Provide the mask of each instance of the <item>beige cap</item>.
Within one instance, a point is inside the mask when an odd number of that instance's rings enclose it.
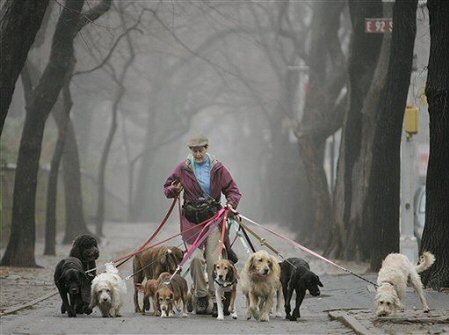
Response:
[[[200,136],[195,136],[189,139],[187,145],[189,148],[196,147],[201,147],[208,146],[208,140],[205,136],[199,135]]]

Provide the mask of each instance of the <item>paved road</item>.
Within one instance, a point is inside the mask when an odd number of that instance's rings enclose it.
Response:
[[[59,314],[60,304],[59,294],[36,305],[30,309],[20,311],[15,314],[7,315],[1,318],[0,334],[107,334],[112,333],[131,334],[155,334],[159,333],[180,334],[260,334],[279,334],[290,333],[313,334],[351,334],[353,332],[337,321],[331,321],[328,316],[327,310],[338,309],[371,308],[373,295],[367,289],[367,284],[363,281],[352,276],[344,275],[339,276],[327,274],[329,269],[320,261],[307,257],[311,262],[311,269],[319,273],[324,286],[321,297],[315,298],[307,296],[301,308],[301,319],[295,323],[281,319],[273,319],[268,323],[261,323],[254,320],[248,321],[243,319],[245,303],[240,293],[237,302],[238,320],[233,320],[228,317],[223,321],[218,321],[210,316],[202,316],[190,315],[186,318],[175,317],[170,319],[153,317],[149,315],[143,316],[133,312],[132,293],[132,282],[128,281],[128,297],[120,318],[102,318],[98,310],[89,316],[80,316],[75,319]],[[120,241],[120,245],[127,246],[135,245],[147,235],[141,232],[149,229],[144,225],[129,225],[127,230],[123,230],[122,224],[115,227],[109,227],[110,241]],[[449,309],[449,302],[447,296],[432,292],[427,292],[430,308]],[[286,256],[305,256],[278,241],[274,244]],[[416,294],[408,291],[406,303],[407,308],[411,309],[415,306],[420,307]],[[116,251],[104,247],[105,260],[109,259]],[[238,264],[240,269],[246,257],[244,251],[235,247],[242,260]],[[125,277],[131,272],[129,263],[121,270]],[[53,266],[43,270],[46,274],[51,275]],[[369,280],[375,280],[375,275],[368,275]],[[7,285],[13,285],[13,281],[9,281]],[[32,290],[33,286],[28,286],[27,290]],[[171,230],[175,231],[176,226],[172,226]],[[41,256],[40,261],[47,260]]]
[[[322,280],[325,286],[322,298],[309,298],[305,300],[301,309],[302,316],[299,322],[292,322],[281,319],[273,319],[268,323],[261,323],[253,320],[249,321],[243,320],[245,302],[240,294],[238,302],[238,310],[239,316],[238,320],[233,320],[229,317],[220,322],[209,316],[198,316],[189,314],[188,318],[174,317],[169,319],[153,317],[148,315],[144,316],[134,313],[131,295],[131,283],[128,281],[128,293],[129,297],[123,310],[123,317],[117,318],[102,318],[98,310],[89,316],[79,316],[75,319],[59,314],[60,299],[58,295],[36,305],[31,309],[21,311],[14,315],[8,315],[1,318],[1,334],[26,334],[30,333],[61,334],[72,334],[77,333],[88,334],[125,333],[154,334],[158,333],[199,334],[261,333],[277,334],[281,333],[350,334],[350,330],[338,322],[330,320],[323,310],[338,307],[337,299],[335,299],[335,291],[340,295],[344,292],[343,285],[337,277],[323,276]]]

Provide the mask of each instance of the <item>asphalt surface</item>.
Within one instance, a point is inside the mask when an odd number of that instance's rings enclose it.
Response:
[[[353,276],[347,275],[335,275],[339,272],[320,261],[297,252],[280,241],[271,239],[276,247],[287,257],[295,256],[304,257],[310,261],[311,269],[319,274],[323,285],[320,298],[307,295],[301,307],[301,318],[296,322],[288,321],[283,318],[271,318],[269,323],[252,320],[247,321],[244,317],[245,303],[239,287],[237,305],[238,319],[234,320],[228,315],[224,321],[218,321],[210,316],[199,316],[190,314],[186,319],[177,315],[171,318],[161,318],[134,313],[132,280],[127,281],[128,292],[122,312],[122,318],[102,318],[100,312],[96,309],[90,316],[84,315],[72,319],[60,314],[60,299],[58,294],[31,307],[9,315],[1,316],[0,334],[166,334],[286,334],[290,333],[301,334],[353,334],[352,330],[338,321],[332,321],[328,315],[328,310],[345,309],[372,309],[373,293],[368,290],[367,283]],[[108,227],[109,241],[114,241],[101,248],[103,254],[100,265],[115,255],[124,253],[122,246],[129,246],[126,250],[131,251],[139,241],[144,240],[149,228],[147,224],[128,225],[128,229],[124,230],[122,224],[115,224]],[[449,299],[447,294],[430,291],[425,291],[431,309],[449,310]],[[10,280],[11,275],[2,280],[2,291],[8,291],[6,286],[16,286],[21,290],[15,291],[17,296],[21,295],[21,301],[27,301],[27,291],[33,292],[34,286],[17,286],[18,279]],[[38,261],[47,266],[39,271],[44,278],[52,275],[53,265],[68,252],[64,249],[59,256],[51,258],[40,257]],[[412,310],[420,307],[418,298],[409,288],[405,304],[407,309]],[[238,268],[242,267],[246,258],[245,253],[237,244],[236,249],[240,258]],[[120,270],[123,277],[131,273],[131,261]],[[376,274],[365,275],[370,281],[375,281]],[[167,234],[176,231],[177,225],[171,225]],[[344,264],[352,269],[356,269],[358,265]],[[2,299],[6,296],[2,294]]]

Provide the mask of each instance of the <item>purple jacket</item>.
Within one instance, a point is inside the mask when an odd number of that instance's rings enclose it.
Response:
[[[203,196],[203,192],[197,180],[191,167],[191,161],[188,159],[177,165],[173,173],[169,176],[164,185],[164,192],[167,198],[173,198],[177,196],[175,186],[172,186],[172,182],[176,180],[180,181],[184,188],[183,197],[185,201],[194,201]],[[228,169],[219,161],[213,159],[212,163],[210,187],[211,187],[211,197],[219,201],[222,193],[226,196],[226,204],[230,204],[235,209],[237,207],[241,197],[241,194]],[[188,244],[192,244],[203,226],[199,226],[197,230],[192,228],[196,225],[186,219],[182,210],[181,223],[181,232],[191,228],[188,232],[182,235],[183,240]]]

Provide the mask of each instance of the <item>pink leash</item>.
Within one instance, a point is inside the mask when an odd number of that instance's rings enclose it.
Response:
[[[240,214],[236,210],[231,209],[233,213],[238,215],[242,218],[260,228],[265,230],[282,239],[289,243],[291,245],[304,251],[305,252],[310,254],[332,265],[365,281],[377,287],[378,285],[346,268],[343,267],[330,260],[311,250],[307,248],[299,243],[288,238],[270,229],[265,227],[258,223]]]

